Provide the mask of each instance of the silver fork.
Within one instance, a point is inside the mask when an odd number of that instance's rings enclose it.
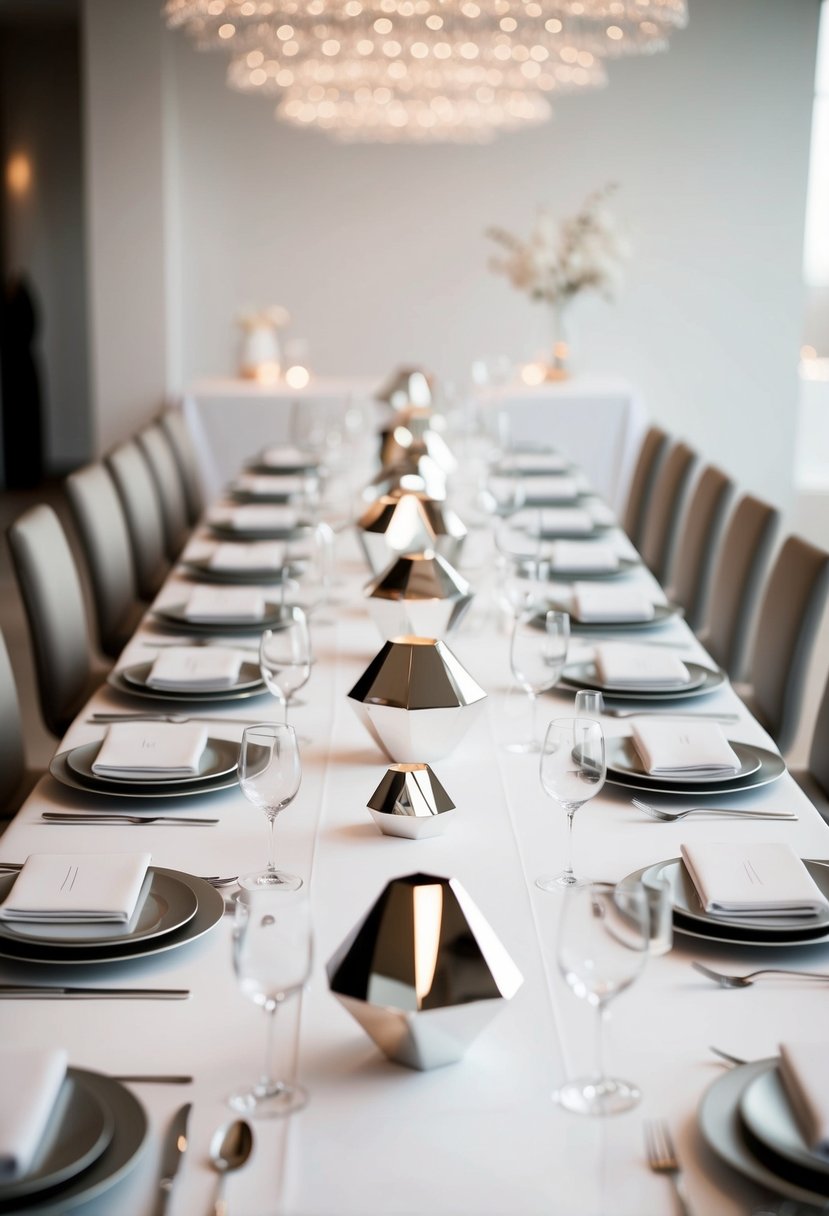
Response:
[[[739,721],[740,714],[723,712],[722,713],[689,711],[685,713],[677,712],[667,713],[663,711],[629,710],[610,708],[605,705],[602,711],[602,715],[617,718],[644,717],[658,717],[664,719],[673,719],[677,718],[686,719],[694,718],[711,720],[726,723]]]
[[[797,815],[792,812],[767,812],[752,810],[742,810],[735,808],[721,808],[705,806],[693,807],[677,810],[668,810],[656,807],[637,798],[632,798],[632,804],[653,819],[665,822],[675,822],[693,814],[705,814],[736,818],[772,820],[797,820]]]
[[[95,823],[136,825],[153,824],[169,824],[199,826],[215,825],[220,821],[215,818],[193,818],[178,816],[145,816],[120,813],[50,812],[43,812],[40,819],[45,822],[75,824],[97,824]]]
[[[687,1196],[684,1177],[678,1162],[674,1146],[667,1123],[659,1119],[647,1121],[645,1125],[646,1148],[649,1166],[653,1172],[668,1175],[673,1185],[682,1216],[692,1216]]]
[[[265,717],[253,718],[239,718],[228,716],[208,716],[173,714],[166,714],[147,712],[95,712],[86,720],[95,723],[112,723],[122,721],[150,721],[182,724],[193,722],[213,722],[228,725],[258,725],[269,720]]]
[[[743,988],[750,987],[758,977],[768,975],[777,975],[815,980],[829,982],[829,973],[820,973],[782,969],[762,969],[740,976],[726,974],[710,968],[694,960],[691,965],[694,969],[717,983],[724,988]]]
[[[238,881],[238,875],[228,876],[201,876],[193,875],[217,888],[233,885]],[[15,873],[23,870],[23,863],[17,862],[0,862],[0,873]]]

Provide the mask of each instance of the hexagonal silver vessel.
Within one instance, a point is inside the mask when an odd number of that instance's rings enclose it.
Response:
[[[373,574],[379,574],[396,555],[403,553],[415,553],[430,550],[439,553],[451,562],[458,560],[467,532],[465,525],[453,511],[422,493],[407,492],[397,496],[385,494],[369,506],[357,523],[358,536]]]
[[[426,453],[413,457],[408,455],[393,463],[384,465],[365,487],[361,495],[364,502],[373,503],[385,495],[398,496],[407,492],[414,492],[423,494],[430,498],[443,501],[446,497],[446,476]]]
[[[441,638],[458,626],[472,601],[473,594],[467,581],[440,555],[428,551],[424,553],[402,555],[392,562],[365,590],[367,608],[383,638],[388,639],[405,634]]]
[[[403,763],[390,766],[366,805],[375,823],[384,834],[411,839],[420,839],[442,834],[456,806],[427,763]]]
[[[416,872],[390,881],[363,920],[329,960],[327,971],[330,989],[390,1060],[422,1071],[459,1061],[478,1034],[517,992],[524,980],[505,948],[459,881]]]
[[[482,708],[486,695],[445,643],[435,638],[404,636],[386,642],[348,694],[353,708],[377,744],[394,763],[430,762],[444,758],[454,750]]]

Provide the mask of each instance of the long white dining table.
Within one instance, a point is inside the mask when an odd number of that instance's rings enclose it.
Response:
[[[488,694],[486,708],[455,752],[433,768],[459,809],[445,835],[416,842],[380,835],[365,805],[388,764],[353,712],[346,694],[382,643],[362,603],[367,571],[352,531],[338,537],[338,578],[331,623],[311,621],[316,663],[291,720],[305,736],[301,793],[277,821],[277,861],[302,876],[311,893],[315,936],[314,974],[304,993],[279,1010],[276,1033],[282,1070],[295,1072],[311,1095],[306,1109],[290,1118],[255,1122],[255,1150],[247,1167],[227,1180],[229,1216],[541,1216],[659,1216],[676,1210],[669,1180],[648,1169],[642,1132],[645,1118],[666,1118],[674,1135],[695,1216],[736,1216],[755,1212],[768,1193],[720,1163],[702,1142],[695,1117],[701,1096],[725,1067],[709,1050],[712,1044],[749,1059],[773,1056],[783,1038],[824,1036],[829,987],[788,981],[722,991],[690,967],[695,959],[738,971],[768,965],[829,970],[829,946],[772,950],[720,946],[676,934],[670,954],[649,959],[642,976],[613,1002],[607,1053],[610,1070],[641,1085],[643,1102],[625,1115],[600,1120],[567,1114],[550,1097],[561,1080],[591,1070],[595,1012],[569,989],[556,968],[556,938],[564,897],[536,889],[534,878],[564,861],[567,817],[541,790],[535,757],[509,753],[502,744],[521,727],[522,695],[511,688],[507,636],[479,541],[470,579],[483,585],[478,604],[448,644]],[[134,1085],[151,1121],[146,1152],[115,1189],[84,1207],[91,1216],[147,1216],[155,1210],[163,1135],[175,1111],[185,1100],[193,1102],[188,1151],[171,1198],[169,1216],[210,1213],[215,1179],[207,1156],[212,1135],[230,1117],[225,1095],[259,1074],[266,1018],[238,989],[231,961],[231,914],[203,938],[170,953],[104,968],[36,968],[0,960],[0,980],[188,987],[186,1002],[0,1001],[0,1042],[17,1047],[63,1044],[73,1065],[113,1073],[191,1073],[191,1086]],[[391,878],[416,872],[458,877],[519,966],[524,984],[455,1065],[420,1073],[387,1061],[328,990],[325,963]],[[148,849],[155,864],[203,875],[234,875],[261,867],[266,849],[266,821],[237,788],[175,803],[176,814],[218,816],[217,826],[69,826],[41,822],[43,811],[111,806],[105,799],[74,793],[46,775],[0,840],[0,861],[22,861],[30,852]],[[765,788],[731,798],[736,805],[797,811],[797,821],[772,823],[706,818],[675,824],[652,822],[631,805],[629,791],[609,784],[575,819],[575,867],[584,876],[615,881],[649,863],[678,856],[681,841],[787,840],[803,858],[829,859],[829,830],[787,774]],[[62,740],[61,751],[101,737],[106,729],[89,721],[91,711],[145,709],[149,705],[102,686]],[[276,720],[277,703],[268,697],[211,706],[213,735],[238,741],[244,719]],[[729,738],[774,747],[728,685],[682,708],[740,714]],[[117,666],[152,659],[158,642],[175,640],[148,614]],[[705,653],[680,618],[644,636],[675,642],[681,657],[706,661]],[[193,586],[179,566],[168,578],[157,603],[179,603]],[[574,695],[560,687],[542,699],[544,719],[570,713]],[[115,809],[148,812],[158,805],[121,800]],[[607,734],[626,734],[628,722],[607,717]],[[651,576],[640,567],[627,580],[653,587]],[[589,655],[589,643],[573,638],[572,656]],[[190,541],[190,553],[205,549],[203,530]]]

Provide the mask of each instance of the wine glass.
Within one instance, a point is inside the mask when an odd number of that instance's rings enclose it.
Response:
[[[543,876],[536,879],[536,884],[541,890],[552,891],[579,885],[581,881],[574,874],[572,863],[573,820],[575,813],[584,803],[598,794],[604,785],[606,774],[605,741],[601,725],[594,720],[583,718],[561,718],[550,721],[541,750],[539,770],[542,789],[567,812],[568,831],[567,862],[564,870],[555,876]]]
[[[592,718],[598,720],[602,715],[604,708],[604,701],[602,692],[597,690],[580,690],[576,692],[574,705],[576,718]]]
[[[289,702],[295,693],[309,681],[311,670],[311,642],[306,614],[298,605],[285,609],[286,624],[282,628],[264,631],[260,640],[259,653],[259,664],[262,677],[268,689],[284,707],[284,723],[288,723]]]
[[[500,518],[506,518],[523,508],[526,497],[525,481],[507,466],[501,470],[490,474],[485,480],[481,490],[479,500],[484,509],[490,514]]]
[[[233,938],[233,958],[234,970],[242,993],[268,1013],[268,1028],[263,1073],[249,1089],[232,1094],[227,1101],[233,1109],[255,1117],[271,1117],[285,1115],[301,1108],[307,1101],[307,1091],[300,1086],[273,1076],[272,1051],[277,1008],[291,995],[300,991],[309,977],[312,958],[312,936],[310,902],[305,893],[299,894],[278,887],[248,893],[237,899]]]
[[[597,1009],[596,1068],[594,1077],[575,1079],[564,1084],[554,1095],[556,1101],[570,1112],[602,1116],[620,1113],[635,1105],[642,1094],[634,1084],[606,1075],[603,1054],[603,1032],[609,1001],[632,984],[642,970],[648,953],[649,919],[646,895],[641,886],[615,887],[611,884],[591,883],[569,890],[565,900],[559,932],[557,958],[559,970],[576,995],[585,999]]]
[[[513,677],[530,698],[531,716],[530,734],[528,739],[507,744],[508,750],[521,753],[538,753],[542,748],[537,736],[537,696],[555,686],[565,665],[569,640],[569,617],[567,613],[556,611],[539,612],[531,609],[520,614],[515,620],[510,647],[510,663]]]
[[[289,725],[272,723],[247,727],[243,733],[239,764],[239,778],[242,791],[250,802],[264,811],[269,823],[269,842],[267,866],[266,870],[242,876],[238,884],[249,891],[267,888],[297,890],[302,884],[302,878],[276,869],[274,853],[275,822],[279,813],[292,802],[300,787],[302,774],[298,743],[294,729]]]

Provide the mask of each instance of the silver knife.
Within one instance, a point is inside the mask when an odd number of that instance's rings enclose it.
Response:
[[[164,824],[206,826],[218,824],[218,818],[202,818],[164,815],[156,816],[134,815],[112,812],[42,812],[41,820],[47,822],[58,822],[82,824],[106,823],[111,824]]]
[[[178,1169],[187,1150],[187,1126],[192,1104],[188,1102],[177,1110],[167,1130],[162,1150],[161,1165],[161,1172],[158,1185],[158,1193],[154,1216],[163,1216],[166,1212]]]
[[[0,984],[0,999],[164,999],[173,1000],[188,999],[191,995],[189,989],[144,989],[59,986]]]

